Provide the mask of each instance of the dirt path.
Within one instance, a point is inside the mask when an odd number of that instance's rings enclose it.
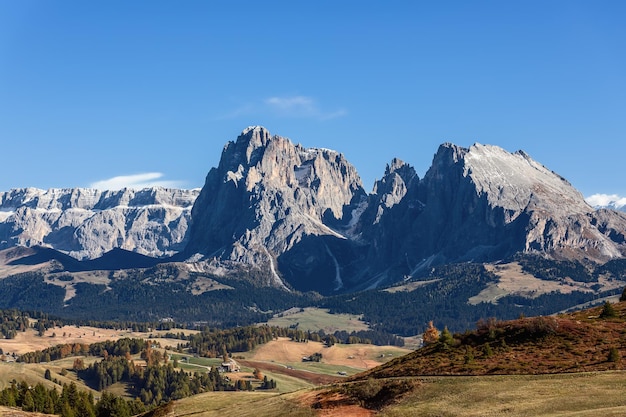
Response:
[[[290,376],[301,379],[316,385],[325,385],[345,379],[337,376],[321,374],[303,370],[290,369],[285,366],[271,363],[247,360],[237,360],[241,365],[249,367]]]
[[[317,392],[309,391],[300,395],[299,400],[300,403],[314,409],[318,417],[370,417],[376,414],[372,411],[354,404],[350,404],[350,401],[344,396],[340,394],[326,395],[321,395]]]

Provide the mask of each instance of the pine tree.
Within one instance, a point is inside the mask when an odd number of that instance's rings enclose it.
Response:
[[[617,317],[617,312],[613,306],[609,301],[606,301],[603,307],[601,314],[600,313],[600,318],[612,318]]]
[[[35,405],[33,397],[29,389],[25,394],[22,403],[22,410],[27,411],[35,411]]]
[[[442,332],[441,333],[439,339],[439,343],[441,343],[442,344],[444,348],[448,348],[454,345],[455,342],[453,336],[450,332],[446,326]]]
[[[621,357],[620,353],[618,349],[614,347],[611,347],[609,351],[608,361],[611,362],[616,363],[620,362],[621,358]]]

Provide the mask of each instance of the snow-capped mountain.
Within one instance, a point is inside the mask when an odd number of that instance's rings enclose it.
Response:
[[[616,194],[607,195],[609,194],[594,194],[594,195],[587,197],[586,200],[589,204],[598,209],[603,208],[622,211],[626,211],[626,197],[621,197]]]

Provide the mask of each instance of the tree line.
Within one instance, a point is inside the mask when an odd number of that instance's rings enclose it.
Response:
[[[18,362],[29,363],[35,363],[48,362],[66,358],[72,356],[123,356],[127,354],[136,354],[146,347],[146,340],[137,338],[123,338],[116,341],[107,341],[94,343],[89,345],[81,343],[61,344],[44,349],[26,353],[22,355],[18,358]]]
[[[18,407],[25,411],[60,415],[64,417],[108,417],[112,416],[123,417],[129,417],[146,411],[145,405],[137,400],[127,400],[105,392],[98,401],[95,401],[92,392],[79,391],[75,383],[64,384],[60,395],[55,388],[47,389],[40,383],[31,388],[26,382],[18,382],[14,380],[11,384],[0,392],[0,405],[10,407]]]

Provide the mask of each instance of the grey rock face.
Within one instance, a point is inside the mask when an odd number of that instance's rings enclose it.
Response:
[[[592,208],[568,182],[521,151],[510,153],[498,147],[476,144],[467,149],[448,143],[440,146],[426,175],[420,180],[412,166],[394,158],[368,196],[354,167],[340,154],[332,150],[302,147],[259,126],[245,129],[237,139],[224,147],[219,165],[209,171],[202,191],[154,189],[103,192],[83,189],[51,190],[22,189],[0,194],[0,249],[16,246],[46,245],[80,259],[93,259],[116,247],[162,258],[182,250],[182,256],[194,270],[221,275],[232,274],[259,284],[326,294],[377,287],[407,278],[431,266],[451,262],[490,262],[504,259],[517,253],[537,253],[550,258],[597,262],[626,257],[626,213]]]
[[[587,260],[601,262],[625,256],[626,252],[623,239],[626,228],[626,215],[612,211],[597,212],[586,203],[582,195],[565,180],[538,163],[522,152],[510,153],[498,147],[477,144],[467,149],[450,144],[443,144],[433,159],[433,164],[419,185],[418,200],[423,204],[421,212],[414,219],[410,228],[413,232],[405,238],[406,261],[413,269],[431,262],[470,261],[493,261],[519,252],[542,253],[557,259]]]
[[[260,127],[245,129],[236,141],[226,144],[219,166],[209,172],[205,185],[194,207],[190,241],[185,253],[189,259],[232,270],[257,269],[257,279],[269,285],[294,287],[300,290],[316,290],[323,293],[376,287],[405,278],[428,266],[448,262],[499,260],[519,252],[538,253],[555,258],[601,262],[625,256],[626,215],[611,211],[595,211],[569,183],[522,152],[510,153],[498,147],[477,144],[467,149],[446,143],[439,148],[425,177],[420,180],[411,166],[397,159],[391,162],[371,194],[366,195],[356,171],[339,153],[321,149],[305,149]]]
[[[186,243],[192,205],[200,191],[196,190],[181,190],[156,187],[139,190],[101,191],[93,189],[59,189],[41,190],[32,188],[11,190],[0,194],[0,249],[16,246],[49,246],[78,259],[93,259],[114,248],[120,248],[155,257],[169,256],[183,249]]]
[[[217,259],[222,264],[243,264],[263,270],[269,285],[285,286],[281,275],[310,274],[321,266],[338,262],[328,245],[328,241],[347,241],[342,231],[349,225],[358,202],[366,197],[356,170],[338,153],[327,149],[305,148],[279,136],[273,136],[263,127],[250,127],[242,132],[235,142],[229,142],[225,147],[218,167],[210,171],[192,212],[193,221],[187,255],[196,259]],[[292,262],[283,262],[278,259],[290,251],[299,252],[305,245],[309,251],[292,274],[287,271]],[[337,286],[341,286],[341,278],[333,273]],[[317,284],[309,282],[309,288],[316,288]],[[279,261],[284,266],[279,274]]]

